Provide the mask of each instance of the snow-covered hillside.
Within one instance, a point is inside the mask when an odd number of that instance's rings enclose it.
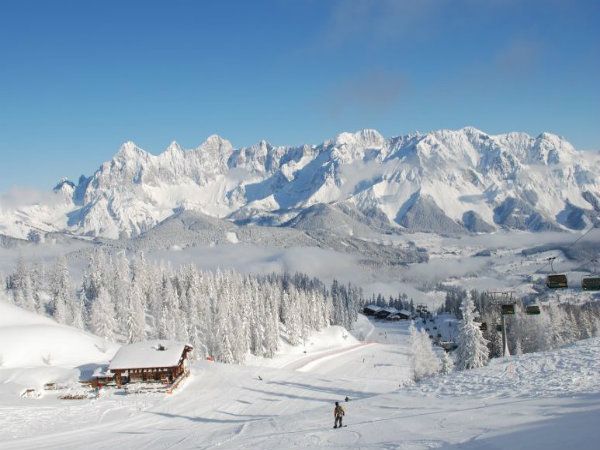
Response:
[[[359,332],[369,340],[360,344],[346,341],[336,330],[311,337],[304,353],[282,353],[267,366],[259,359],[245,366],[200,362],[194,364],[191,377],[180,391],[171,396],[160,394],[123,394],[122,390],[108,391],[95,400],[59,401],[50,394],[41,399],[15,399],[0,404],[0,440],[6,449],[63,448],[269,448],[274,449],[353,448],[391,448],[414,449],[449,448],[486,449],[595,449],[600,435],[596,424],[600,416],[599,379],[600,339],[592,339],[555,351],[496,360],[484,368],[431,378],[417,385],[408,383],[408,336],[406,323],[365,322],[363,317]],[[333,431],[333,401],[341,401],[346,411],[344,428]],[[32,422],[37,434],[31,435]]]
[[[55,189],[59,202],[51,207],[44,203],[0,212],[0,233],[24,237],[31,227],[48,231],[65,230],[79,234],[114,238],[140,235],[179,210],[195,210],[214,217],[234,219],[240,223],[283,224],[303,228],[324,224],[334,229],[339,222],[345,231],[350,223],[358,221],[378,230],[401,229],[441,232],[488,232],[501,227],[524,230],[581,229],[593,221],[600,210],[600,163],[594,155],[578,151],[563,138],[546,132],[534,138],[522,133],[490,135],[473,128],[445,130],[386,139],[374,130],[340,134],[334,139],[315,146],[281,147],[262,141],[254,146],[236,149],[225,139],[213,135],[196,149],[185,150],[173,142],[164,153],[154,156],[128,141],[111,160],[104,163],[90,178],[82,177],[77,185],[64,180]],[[303,211],[317,204],[337,204],[340,210],[322,208]],[[335,219],[335,225],[319,219],[320,213]]]
[[[114,354],[118,346],[75,328],[58,324],[50,319],[7,303],[6,299],[0,298],[0,397],[20,395],[25,388],[40,390],[46,382],[77,382],[80,373],[95,364],[106,363]]]

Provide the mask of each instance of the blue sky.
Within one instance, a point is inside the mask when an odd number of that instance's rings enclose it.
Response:
[[[239,147],[265,139],[276,144],[318,143],[343,131],[374,127],[387,136],[471,125],[492,133],[520,130],[535,134],[548,130],[565,136],[579,148],[600,150],[600,2],[569,0],[352,0],[342,1],[324,0],[120,2],[4,1],[0,7],[0,192],[17,185],[48,189],[62,176],[88,175],[116,152],[123,141],[132,140],[145,149],[158,154],[174,139],[186,148],[198,146],[209,134],[220,134]]]

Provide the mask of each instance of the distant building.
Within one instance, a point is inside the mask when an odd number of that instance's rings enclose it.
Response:
[[[383,308],[380,307],[375,305],[369,304],[371,305],[366,305],[363,309],[363,314],[367,316],[373,316]]]
[[[117,386],[134,381],[149,382],[154,381],[159,382],[172,383],[180,377],[188,373],[186,363],[189,353],[193,350],[192,346],[181,342],[157,340],[158,341],[146,341],[122,346],[111,361],[108,368],[114,376],[114,380]]]
[[[403,310],[398,311],[397,313],[391,314],[386,317],[386,320],[395,321],[403,320],[407,320],[411,319],[411,313],[408,311],[403,309]]]
[[[386,319],[389,315],[396,314],[399,312],[396,308],[392,307],[384,307],[374,315],[380,319]]]

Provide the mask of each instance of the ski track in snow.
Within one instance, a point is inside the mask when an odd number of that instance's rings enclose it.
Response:
[[[325,361],[340,357],[343,354],[348,353],[369,345],[373,345],[374,343],[369,342],[367,343],[361,343],[345,348],[322,352],[315,356],[310,356],[288,364],[283,367],[286,369],[296,370],[300,372],[308,372],[310,371]]]

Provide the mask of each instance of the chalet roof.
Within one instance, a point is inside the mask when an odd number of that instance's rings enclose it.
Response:
[[[364,306],[364,309],[369,309],[375,312],[376,312],[382,309],[382,308],[376,305],[371,304]]]
[[[395,314],[399,312],[396,308],[392,307],[384,307],[386,308],[382,308],[381,311],[384,311],[390,314]]]
[[[117,352],[109,364],[109,370],[121,369],[146,368],[156,368],[173,367],[178,365],[186,347],[192,347],[187,344],[181,342],[162,340],[152,340],[122,346]]]
[[[411,312],[405,309],[399,310],[397,314],[399,314],[410,317],[411,316]]]
[[[109,370],[107,365],[101,365],[97,367],[96,367],[92,375],[92,377],[104,377],[110,376],[114,375]]]

